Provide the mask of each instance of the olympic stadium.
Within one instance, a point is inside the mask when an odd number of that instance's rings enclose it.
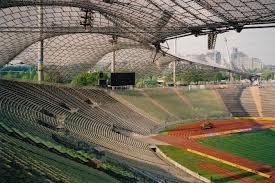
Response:
[[[223,183],[228,182],[270,183],[275,182],[275,112],[274,83],[265,81],[262,71],[263,65],[253,71],[244,65],[228,61],[219,63],[190,57],[181,57],[171,52],[168,42],[187,36],[206,36],[208,49],[213,50],[220,35],[231,31],[239,33],[247,29],[262,29],[275,27],[275,0],[141,0],[137,1],[125,0],[0,0],[0,172],[0,183],[44,183],[66,182],[70,183],[149,182],[169,183],[184,182],[196,183],[207,182]]]

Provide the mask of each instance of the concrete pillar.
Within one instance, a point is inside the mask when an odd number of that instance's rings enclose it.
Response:
[[[117,39],[116,37],[113,37],[111,41],[113,49],[113,58],[111,64],[111,71],[112,73],[115,72],[116,58],[116,53]]]
[[[114,73],[115,71],[116,55],[116,52],[115,47],[113,42],[113,58],[111,64],[111,72]]]
[[[117,39],[118,38],[114,37],[113,38],[111,41],[113,49],[113,58],[111,62],[111,73],[115,73],[116,70],[115,65],[116,67],[116,53]],[[116,87],[112,87],[112,90],[116,89],[114,88]]]
[[[173,65],[173,79],[174,87],[176,87],[176,60],[174,60]],[[174,47],[175,51],[174,49],[175,52],[175,56],[177,56],[177,37],[175,40],[175,49]]]
[[[176,60],[174,60],[173,63],[173,79],[174,87],[176,87]]]
[[[229,72],[229,79],[231,83],[234,82],[234,74],[231,72]]]
[[[38,45],[38,62],[37,67],[38,77],[38,81],[40,82],[44,80],[44,74],[43,69],[44,71],[43,67],[44,63],[44,48],[43,31],[43,9],[44,9],[42,5],[38,7],[38,27],[40,30],[40,40],[41,40]]]

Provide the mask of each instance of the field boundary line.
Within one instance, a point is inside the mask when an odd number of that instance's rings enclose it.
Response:
[[[271,121],[275,121],[275,117],[234,117],[234,119],[241,120],[256,120]]]
[[[226,131],[211,133],[199,135],[190,136],[189,138],[194,139],[204,138],[218,136],[226,135],[230,134],[241,133],[249,132],[257,129],[262,129],[260,128],[246,128],[244,129],[239,129]]]
[[[211,159],[228,165],[233,166],[233,167],[241,169],[255,174],[262,176],[266,178],[271,178],[271,175],[269,175],[265,173],[255,170],[245,167],[244,166],[229,162],[230,161],[223,160],[219,158],[217,158],[213,156],[203,153],[200,152],[195,150],[189,149],[186,150],[188,151],[195,154]]]
[[[160,156],[162,157],[176,167],[190,175],[206,183],[213,183],[212,181],[206,178],[191,170],[187,168],[173,160],[165,154],[157,147],[156,148],[156,153]]]
[[[218,132],[211,133],[198,135],[191,136],[188,138],[193,139],[207,138],[209,137],[220,136],[232,134],[241,133],[245,133],[255,131],[263,130],[268,129],[274,127],[272,126],[266,125],[268,126],[259,126],[247,128],[242,129],[238,129],[226,131]]]

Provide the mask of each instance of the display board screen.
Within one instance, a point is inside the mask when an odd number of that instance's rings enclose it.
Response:
[[[135,85],[135,73],[111,73],[111,86],[120,86]]]

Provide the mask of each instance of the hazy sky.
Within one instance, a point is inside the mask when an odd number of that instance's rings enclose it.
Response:
[[[238,47],[240,51],[241,51],[252,57],[260,58],[265,64],[275,64],[275,28],[267,28],[265,29],[256,29],[244,30],[240,33],[236,33],[235,31],[230,31],[230,32],[218,35],[216,50],[221,51],[226,59],[227,57],[227,53],[225,43],[225,37],[227,40],[227,44],[230,52],[232,51],[232,47]],[[198,54],[207,52],[207,36],[194,37],[196,36],[186,37],[177,39],[177,55],[183,56],[189,54]],[[174,52],[174,45],[175,45],[174,41],[169,41],[169,45],[170,49]]]

